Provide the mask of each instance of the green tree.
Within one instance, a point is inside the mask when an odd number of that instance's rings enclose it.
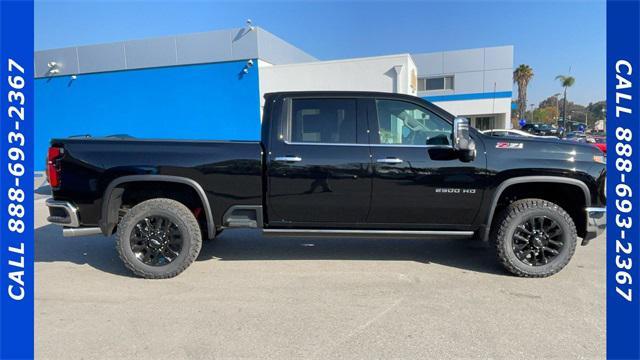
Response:
[[[606,101],[599,101],[594,103],[590,103],[586,108],[586,109],[589,113],[589,119],[591,124],[593,124],[598,120],[604,119],[606,115]]]
[[[561,101],[558,97],[562,94],[560,93],[551,96],[540,102],[538,106],[540,108],[552,107],[557,110],[556,111],[556,120],[559,113],[560,105]]]
[[[540,107],[534,110],[532,116],[534,122],[539,123],[544,123],[553,124],[558,115],[557,109],[556,109],[555,105],[553,106]]]
[[[527,103],[527,88],[530,81],[534,75],[533,71],[531,67],[525,64],[521,64],[514,70],[513,75],[513,81],[517,84],[518,88],[518,99],[517,101],[519,118],[521,118],[525,115]]]
[[[563,126],[565,125],[566,119],[566,114],[567,94],[567,89],[572,86],[573,86],[575,82],[575,78],[571,76],[559,75],[555,77],[555,79],[560,81],[561,85],[564,89],[562,112]]]

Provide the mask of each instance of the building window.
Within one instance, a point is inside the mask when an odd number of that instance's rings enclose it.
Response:
[[[492,117],[476,117],[475,120],[475,128],[479,130],[487,130],[494,129],[495,127],[495,117],[491,116]]]
[[[441,76],[439,77],[430,77],[428,78],[424,77],[418,79],[418,91],[426,91],[449,90],[454,90],[454,76]]]

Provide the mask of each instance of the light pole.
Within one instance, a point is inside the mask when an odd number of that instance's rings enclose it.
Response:
[[[557,115],[556,116],[557,125],[559,128],[559,97],[561,94],[562,93],[557,93],[552,96],[555,98],[556,112]]]
[[[534,118],[533,111],[535,104],[531,103],[530,106],[531,122],[533,123],[535,119]]]
[[[588,129],[589,126],[588,121],[588,117],[589,111],[587,110],[585,110],[585,123]]]

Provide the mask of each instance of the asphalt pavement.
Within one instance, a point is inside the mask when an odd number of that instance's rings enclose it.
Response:
[[[423,359],[472,358],[516,359],[523,358],[603,358],[605,354],[605,237],[596,238],[588,247],[579,247],[569,266],[551,278],[523,279],[508,275],[494,260],[492,250],[466,239],[331,239],[263,237],[259,231],[239,230],[225,232],[215,240],[206,242],[197,261],[180,276],[166,280],[146,280],[133,277],[119,260],[112,239],[103,236],[64,238],[59,227],[46,223],[46,187],[36,190],[35,282],[36,356],[42,359],[204,359],[219,358],[324,359],[419,358]]]

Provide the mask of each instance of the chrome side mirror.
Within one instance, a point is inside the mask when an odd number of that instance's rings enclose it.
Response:
[[[456,117],[453,123],[453,147],[459,154],[460,160],[464,162],[469,162],[474,160],[476,156],[476,145],[472,138],[471,140],[469,128],[470,127],[468,118]]]

